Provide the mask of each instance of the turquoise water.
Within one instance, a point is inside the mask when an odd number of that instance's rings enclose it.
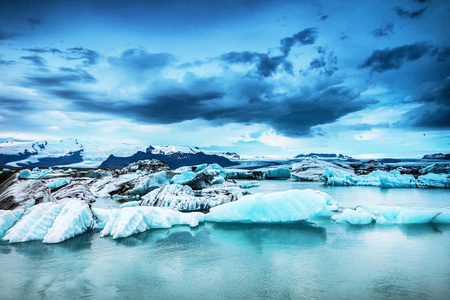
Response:
[[[196,228],[182,227],[149,231],[123,239],[100,238],[98,233],[88,233],[59,244],[45,245],[40,242],[11,244],[0,242],[0,299],[74,298],[185,299],[245,299],[249,298],[270,299],[361,299],[365,298],[386,299],[450,299],[450,225],[436,225],[382,226],[378,225],[356,226],[337,224],[325,219],[313,224],[301,223],[267,225],[257,224],[223,224],[207,223]],[[354,187],[341,187],[327,188],[317,184],[292,183],[283,181],[263,181],[261,187],[252,190],[265,192],[293,188],[317,188],[331,194],[340,202],[350,206],[360,204],[385,204],[410,206],[445,207],[450,205],[449,190],[382,190],[378,188]]]

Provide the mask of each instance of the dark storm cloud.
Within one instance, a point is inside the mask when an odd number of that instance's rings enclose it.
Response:
[[[88,65],[93,65],[97,64],[101,57],[99,53],[93,50],[82,48],[84,47],[76,47],[74,48],[70,48],[65,51],[65,58],[69,60],[82,60],[83,64]]]
[[[219,59],[230,64],[243,64],[254,63],[256,68],[254,72],[256,76],[265,77],[269,77],[276,73],[279,69],[293,75],[293,64],[288,60],[288,56],[293,46],[297,44],[300,45],[310,45],[314,44],[318,37],[318,32],[317,28],[308,28],[297,33],[292,36],[281,39],[279,48],[283,54],[278,56],[271,56],[266,53],[251,52],[247,51],[237,52],[231,52],[221,55]],[[247,75],[251,76],[254,74],[249,74]]]
[[[318,37],[318,29],[316,28],[308,28],[306,29],[301,31],[297,33],[290,37],[283,38],[280,42],[281,46],[280,48],[283,53],[284,53],[286,57],[289,53],[291,49],[295,44],[306,45],[310,45],[314,44]]]
[[[427,9],[427,7],[421,9],[416,11],[407,11],[402,8],[397,6],[393,9],[400,18],[404,18],[415,19],[420,17],[424,14]]]
[[[129,49],[124,51],[120,57],[109,57],[108,62],[114,66],[135,71],[158,70],[163,68],[171,64],[174,60],[174,55],[167,53],[150,53],[145,50],[141,49]]]
[[[47,63],[45,59],[39,56],[35,55],[31,56],[22,56],[21,59],[27,60],[33,63],[34,65],[42,67],[46,65]]]
[[[4,30],[0,29],[0,41],[5,40],[13,39],[14,38],[18,36],[21,36],[17,33],[13,32],[2,31]]]
[[[60,68],[59,73],[48,75],[47,74],[30,76],[26,78],[30,84],[37,86],[50,87],[50,88],[64,86],[70,83],[94,83],[98,81],[90,74],[84,70],[80,69]]]
[[[92,94],[83,92],[77,90],[71,89],[59,89],[55,90],[50,90],[49,93],[56,96],[60,97],[64,99],[73,100],[78,100],[91,102],[92,101]]]
[[[174,83],[167,85],[162,89],[147,95],[140,103],[121,102],[101,103],[82,99],[73,102],[79,109],[113,114],[125,117],[131,117],[140,122],[159,124],[171,124],[188,120],[201,119],[206,120],[218,125],[230,122],[245,124],[267,124],[283,134],[294,136],[308,135],[312,126],[330,123],[349,113],[363,109],[377,101],[360,99],[359,94],[346,87],[330,84],[312,89],[302,89],[296,93],[287,95],[283,94],[274,94],[274,88],[271,84],[251,78],[238,78],[224,86],[222,82],[216,78],[201,79],[197,78],[183,83]]]
[[[22,50],[34,53],[48,53],[57,54],[61,54],[64,53],[60,50],[55,48],[51,48],[43,47],[45,48],[36,47],[34,48],[22,48]]]
[[[446,129],[450,128],[450,77],[447,77],[442,84],[438,85],[434,84],[425,88],[418,97],[414,98],[412,101],[423,105],[403,115],[403,118],[399,125],[431,129]]]
[[[418,42],[418,43],[392,48],[387,48],[383,50],[376,50],[367,58],[364,61],[360,66],[360,68],[369,68],[373,71],[381,73],[389,70],[398,69],[407,61],[414,61],[422,57],[427,54],[429,54],[433,47],[429,44],[424,42]]]
[[[337,58],[334,54],[334,52],[327,53],[327,48],[323,47],[318,47],[318,52],[320,56],[319,58],[313,59],[310,63],[308,70],[304,71],[303,74],[307,74],[309,69],[310,70],[319,70],[319,74],[324,74],[322,75],[330,76],[334,74],[338,69],[336,65],[337,65]]]
[[[389,23],[383,27],[376,29],[371,32],[372,35],[376,37],[384,37],[389,35],[393,33],[394,25],[395,24]]]
[[[446,47],[437,47],[432,51],[431,55],[436,57],[436,60],[439,62],[446,62],[450,57],[450,47],[448,46]]]

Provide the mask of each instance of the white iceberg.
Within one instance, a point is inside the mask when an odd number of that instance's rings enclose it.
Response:
[[[109,219],[101,233],[102,237],[111,235],[113,239],[122,238],[154,228],[169,228],[175,225],[188,225],[192,227],[198,226],[199,223],[204,221],[204,215],[201,213],[183,213],[170,209],[147,206],[141,206],[137,207],[129,207],[112,210]]]
[[[363,225],[375,222],[378,224],[413,224],[436,223],[450,223],[450,210],[445,208],[444,209],[424,208],[408,208],[384,206],[361,206],[354,209],[345,209],[341,212],[333,215],[331,219],[339,223],[344,223],[344,222],[356,225]]]
[[[54,221],[52,226],[49,229],[43,240],[44,243],[58,243],[85,232],[93,227],[94,221],[92,212],[88,204],[83,201],[74,200],[66,203],[59,214]]]
[[[260,193],[253,195],[244,196],[237,201],[228,203],[212,208],[209,213],[205,215],[205,221],[220,222],[241,222],[248,223],[259,222],[263,223],[284,222],[292,222],[312,219],[316,217],[331,216],[331,209],[335,207],[334,199],[329,195],[319,191],[307,189],[308,190],[292,190],[281,192],[265,194]]]
[[[16,209],[14,210],[0,210],[0,236],[4,236],[7,230],[10,228],[21,218],[24,213],[24,209]]]
[[[48,183],[47,182],[47,187],[48,187],[52,190],[63,186],[69,184],[69,181],[65,178],[59,178],[57,179],[52,181]]]
[[[23,217],[12,227],[7,232],[3,239],[12,243],[29,241],[34,240],[43,240],[48,231],[52,226],[56,218],[64,205],[49,202],[45,203],[39,204],[27,209]]]
[[[196,197],[191,187],[177,184],[170,184],[154,190],[141,198],[143,199],[141,206],[149,206],[166,207],[175,209],[179,211],[188,211],[204,209],[206,208],[206,199],[200,197]]]
[[[87,203],[83,201],[74,200],[66,203],[67,204],[46,203],[36,205],[28,209],[19,221],[7,231],[3,239],[11,243],[35,240],[43,240],[44,243],[57,243],[73,237],[82,233],[92,228],[94,224],[93,215]]]
[[[171,183],[176,184],[182,184],[191,180],[195,178],[197,174],[193,172],[187,171],[182,171],[182,173],[181,174],[176,176],[172,179]]]
[[[386,188],[420,188],[435,187],[450,188],[450,179],[447,174],[434,174],[432,173],[420,176],[416,179],[413,175],[407,174],[401,174],[398,170],[393,170],[388,172],[379,170],[371,172],[370,174],[357,176],[353,176],[350,174],[341,172],[332,168],[326,168],[324,175],[324,181],[326,185],[337,186],[376,186]]]

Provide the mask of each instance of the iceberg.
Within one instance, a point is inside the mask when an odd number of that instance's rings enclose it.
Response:
[[[435,223],[450,223],[450,209],[416,208],[388,207],[390,206],[375,206],[371,207],[361,206],[354,209],[345,208],[342,212],[333,215],[331,219],[339,223],[347,223],[355,225],[363,225],[375,222],[378,224],[412,224]]]
[[[212,208],[209,213],[205,215],[205,221],[218,222],[266,223],[293,222],[312,219],[316,217],[331,216],[331,211],[335,203],[333,198],[327,194],[314,190],[308,189],[306,190],[294,190],[265,194],[260,193],[253,195],[244,196],[237,201],[228,203]]]
[[[47,186],[48,187],[52,190],[63,186],[69,184],[69,181],[65,178],[61,178],[57,179],[48,183]]]
[[[187,182],[190,181],[195,178],[197,174],[193,172],[187,171],[182,171],[182,173],[181,174],[176,176],[172,179],[171,183],[176,184],[182,184]]]
[[[49,202],[31,206],[33,207],[27,209],[23,217],[12,227],[7,232],[3,239],[12,243],[29,241],[34,240],[43,240],[48,231],[52,226],[56,218],[62,209],[63,205]]]
[[[49,229],[43,240],[43,243],[58,243],[85,232],[94,226],[94,221],[92,212],[90,209],[88,204],[82,201],[74,200],[66,203],[59,214],[55,219],[52,226]]]
[[[32,174],[30,170],[26,169],[22,170],[19,173],[19,177],[20,179],[24,179],[29,178]]]
[[[57,243],[73,237],[82,233],[90,229],[94,226],[94,221],[92,212],[88,204],[83,201],[73,200],[65,204],[47,203],[38,204],[26,210],[22,218],[7,231],[3,239],[12,243],[29,241],[34,240],[43,240],[44,243]]]
[[[324,179],[325,185],[336,186],[376,186],[384,188],[420,188],[435,187],[450,188],[450,179],[447,174],[438,174],[430,173],[426,175],[421,175],[416,179],[413,175],[407,174],[402,174],[397,170],[393,170],[388,172],[380,170],[374,171],[367,175],[353,176],[336,170],[331,168],[326,168],[324,175]]]
[[[0,210],[0,236],[4,236],[7,230],[13,226],[22,216],[24,212],[24,209],[16,209],[14,210]]]
[[[261,179],[259,180],[266,179],[286,179],[290,178],[291,174],[291,169],[284,167],[278,167],[274,168],[262,168],[253,170],[237,169],[226,169],[226,178],[229,179]]]
[[[327,169],[331,169],[336,170],[341,174],[345,174],[349,176],[355,176],[354,170],[349,166],[345,164],[340,164],[334,163],[327,161],[320,160],[316,158],[307,158],[302,161],[298,163],[292,164],[292,170],[290,178],[291,181],[321,181]]]
[[[204,221],[204,215],[201,213],[183,213],[171,209],[147,206],[141,206],[137,207],[128,207],[112,210],[109,219],[101,233],[101,237],[112,235],[113,239],[122,238],[154,228],[169,228],[175,225],[188,225],[192,227],[198,226],[199,223]]]
[[[177,184],[173,184],[164,186],[153,191],[142,197],[143,200],[141,206],[148,206],[167,207],[175,209],[179,211],[189,211],[196,210],[205,209],[206,203],[205,198],[196,197],[191,187]]]
[[[256,187],[260,186],[260,183],[256,181],[251,181],[247,182],[241,182],[239,183],[239,187],[243,188],[244,189],[253,188],[251,187]]]

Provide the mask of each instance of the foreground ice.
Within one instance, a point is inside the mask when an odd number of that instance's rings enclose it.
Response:
[[[93,227],[94,222],[92,213],[88,205],[83,201],[74,200],[66,203],[67,204],[45,203],[39,204],[27,209],[23,217],[13,226],[7,232],[3,239],[11,243],[35,240],[43,240],[44,243],[57,243],[73,237],[84,232]]]
[[[374,222],[378,224],[412,224],[435,223],[450,223],[450,209],[416,208],[408,208],[384,206],[361,206],[354,209],[344,209],[343,211],[332,216],[332,220],[333,220],[339,223],[347,223],[355,225],[365,225]]]
[[[428,173],[430,174],[420,176],[416,179],[413,175],[405,174],[401,174],[399,171],[393,170],[389,172],[379,170],[371,172],[370,174],[357,176],[353,176],[349,174],[340,172],[332,168],[326,168],[324,175],[324,180],[326,185],[337,186],[351,186],[355,185],[360,186],[377,186],[387,188],[420,188],[433,187],[450,188],[450,179],[448,174],[438,174]]]
[[[169,209],[157,207],[140,206],[138,207],[127,207],[119,209],[114,209],[109,216],[109,219],[101,233],[102,237],[110,235],[115,239],[118,238],[122,238],[154,228],[169,228],[175,225],[188,225],[192,227],[198,226],[199,222],[203,222],[205,214],[196,212],[192,213],[184,213]]]
[[[292,190],[281,192],[266,194],[259,193],[259,194],[243,196],[239,201],[228,203],[212,208],[209,213],[205,216],[205,221],[222,222],[243,222],[247,223],[260,222],[264,223],[279,222],[292,222],[306,220],[316,217],[327,216],[331,216],[331,209],[336,208],[333,198],[327,194],[319,191],[307,189],[308,190]]]
[[[17,209],[15,210],[0,210],[0,236],[1,236],[5,235],[6,231],[16,223],[22,216],[25,210],[21,209]]]
[[[115,239],[125,237],[151,229],[158,228],[167,228],[177,225],[187,225],[194,227],[205,221],[218,222],[271,223],[296,222],[305,220],[313,222],[320,218],[330,218],[339,223],[346,223],[361,225],[373,223],[384,224],[450,223],[450,208],[437,209],[433,208],[411,208],[380,206],[360,206],[354,209],[344,208],[339,208],[333,198],[327,194],[316,190],[292,190],[281,192],[240,196],[239,200],[234,198],[239,191],[240,187],[232,186],[222,186],[221,189],[228,189],[230,199],[225,200],[230,202],[211,208],[209,213],[205,214],[199,212],[185,213],[169,208],[153,206],[139,206],[142,201],[136,201],[125,204],[121,208],[111,209],[91,208],[85,201],[71,200],[65,203],[48,202],[35,205],[25,210],[21,209],[6,211],[0,211],[0,235],[5,235],[3,239],[12,243],[36,240],[41,240],[45,243],[58,243],[92,229],[101,230],[101,236],[111,236]],[[157,195],[153,198],[168,204],[178,199],[173,196],[177,193],[182,196],[207,199],[211,201],[225,201],[223,192],[213,188],[204,192],[201,197],[195,197],[189,187],[178,185],[171,185],[155,190],[155,194],[161,193],[165,188],[171,190],[166,199]]]

